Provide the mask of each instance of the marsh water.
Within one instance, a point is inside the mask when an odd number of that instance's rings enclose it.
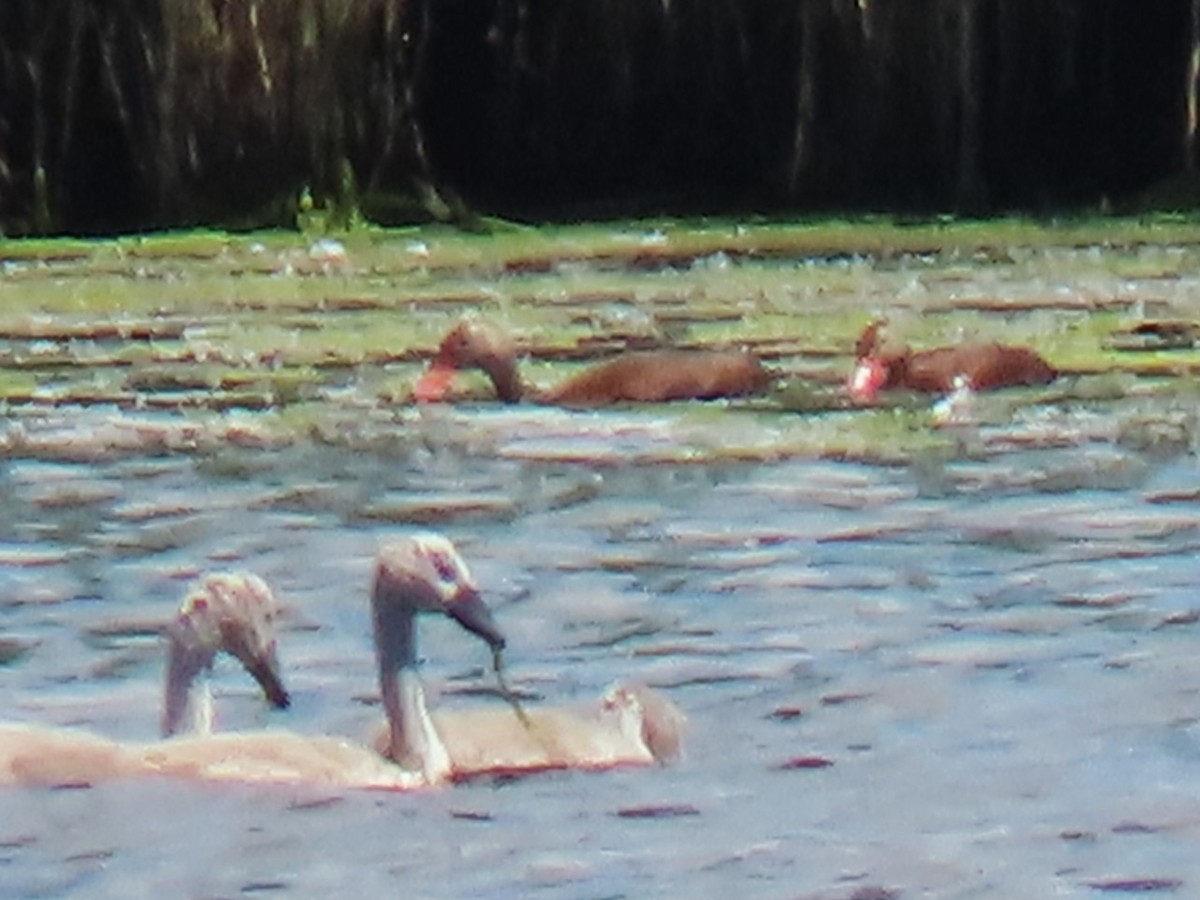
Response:
[[[958,260],[702,261],[686,270],[636,272],[620,303],[549,291],[569,308],[598,303],[605,323],[679,307],[670,278],[688,278],[683,296],[711,306],[758,277],[764,291],[737,315],[750,334],[755,313],[835,325],[784,337],[798,345],[771,362],[818,387],[812,410],[785,391],[769,400],[573,412],[481,402],[422,408],[380,397],[381,383],[412,379],[422,355],[343,367],[318,392],[334,409],[288,434],[242,410],[119,400],[109,389],[138,393],[146,382],[96,367],[82,381],[105,396],[86,402],[62,393],[71,375],[48,363],[30,397],[10,399],[0,473],[0,699],[6,719],[84,728],[127,741],[156,738],[163,660],[158,631],[198,573],[246,568],[266,578],[288,607],[280,649],[294,708],[267,713],[242,672],[223,662],[214,674],[221,730],[278,726],[306,733],[363,736],[379,718],[366,599],[373,553],[388,536],[420,526],[440,529],[457,541],[508,636],[508,678],[535,703],[591,700],[617,679],[644,681],[670,697],[690,719],[684,759],[669,767],[594,773],[563,772],[406,794],[285,786],[200,785],[160,779],[0,792],[0,894],[13,897],[178,896],[648,897],[729,896],[829,898],[1119,896],[1200,892],[1200,616],[1195,559],[1200,540],[1192,354],[1091,358],[1094,334],[1157,317],[1193,317],[1195,248],[1150,246],[1116,255],[1088,248],[964,265]],[[921,398],[897,398],[903,409],[851,410],[835,401],[853,333],[869,314],[901,308],[945,335],[979,327],[1020,341],[1035,337],[1069,373],[1054,388],[981,397],[966,426],[935,428]],[[422,623],[423,674],[438,705],[496,704],[487,651],[447,621]],[[73,334],[47,338],[42,319],[10,324],[6,353],[23,365],[64,348],[93,361],[110,352]],[[285,296],[331,289],[327,275],[268,272]],[[199,314],[170,340],[209,344],[219,327]],[[434,335],[446,311],[419,307]],[[813,283],[832,284],[815,312]]]

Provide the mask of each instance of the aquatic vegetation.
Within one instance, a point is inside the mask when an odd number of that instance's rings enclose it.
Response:
[[[1200,350],[1186,342],[1143,347],[1113,339],[1149,316],[1194,322],[1200,231],[1184,218],[1154,220],[1081,220],[1048,224],[1025,220],[896,222],[884,219],[813,221],[649,220],[538,228],[499,224],[487,234],[470,234],[440,226],[398,230],[360,229],[338,241],[335,252],[298,233],[173,232],[109,240],[0,241],[0,399],[12,406],[108,405],[129,409],[244,411],[275,418],[271,428],[324,439],[376,441],[391,415],[409,406],[412,382],[452,320],[466,312],[495,318],[516,335],[532,383],[555,384],[588,362],[628,350],[660,346],[751,348],[781,376],[767,399],[732,404],[770,421],[777,434],[740,443],[725,404],[712,404],[713,426],[702,428],[704,452],[730,457],[805,454],[889,459],[947,444],[928,422],[924,400],[895,397],[886,410],[848,410],[840,393],[854,339],[869,318],[887,314],[915,348],[976,338],[1030,345],[1068,376],[1050,389],[1009,394],[1010,409],[1062,402],[1117,402],[1133,393],[1158,393],[1200,369]],[[710,412],[656,409],[685,428]],[[348,424],[365,409],[383,417],[366,428]],[[466,380],[467,397],[488,398],[487,389]]]

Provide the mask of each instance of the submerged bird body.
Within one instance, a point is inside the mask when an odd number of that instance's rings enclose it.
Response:
[[[906,346],[885,341],[880,333],[885,321],[877,320],[866,328],[856,343],[856,365],[847,383],[850,396],[857,401],[871,401],[880,390],[903,389],[932,393],[948,393],[954,389],[956,376],[966,377],[973,390],[983,391],[1012,386],[1045,384],[1057,378],[1057,371],[1031,348],[990,342],[969,343],[914,352]]]
[[[27,785],[74,786],[134,776],[143,772],[144,766],[136,749],[83,730],[56,728],[20,723],[0,723],[0,785]]]
[[[419,401],[440,401],[448,395],[455,372],[478,367],[488,375],[500,400],[511,404],[527,398],[546,404],[583,407],[629,402],[651,403],[685,400],[704,400],[760,394],[768,388],[773,378],[753,353],[731,350],[670,350],[633,352],[595,366],[546,391],[527,391],[517,371],[517,344],[506,334],[479,321],[461,320],[444,338],[434,359],[413,390]]]

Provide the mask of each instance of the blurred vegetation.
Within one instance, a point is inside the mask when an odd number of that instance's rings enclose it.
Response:
[[[344,230],[365,219],[381,223],[443,221],[480,231],[491,225],[472,210],[531,218],[728,211],[793,212],[849,208],[986,213],[1008,209],[1169,207],[1194,204],[1200,0],[1161,0],[1149,16],[1140,0],[910,0],[784,0],[772,3],[708,0],[5,0],[0,7],[0,231],[6,234],[106,232],[204,224],[290,227],[313,233]]]
[[[393,0],[151,0],[55,2],[13,0],[0,6],[0,37],[5,91],[0,102],[0,215],[10,232],[143,227],[211,222],[293,226],[316,205],[320,228],[345,229],[374,202],[386,213],[414,219],[442,213],[412,109],[415,41],[406,3]]]

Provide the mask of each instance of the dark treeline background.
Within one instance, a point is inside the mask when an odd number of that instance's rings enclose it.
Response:
[[[112,231],[195,224],[251,225],[294,223],[299,197],[312,197],[340,225],[361,213],[382,223],[465,216],[471,210],[534,218],[701,212],[872,210],[985,212],[1085,208],[1138,196],[1147,186],[1169,182],[1182,197],[1195,164],[1200,0],[0,0],[0,229],[7,233]]]

